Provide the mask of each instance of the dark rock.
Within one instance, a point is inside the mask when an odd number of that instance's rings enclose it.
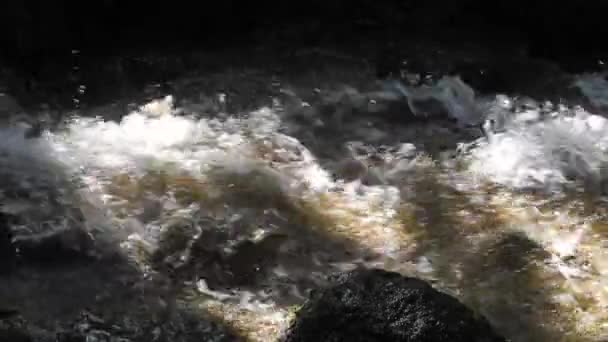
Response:
[[[338,275],[333,286],[314,295],[299,312],[286,338],[286,342],[323,341],[369,341],[443,341],[458,342],[506,341],[495,333],[489,323],[483,317],[476,317],[472,311],[453,297],[435,290],[427,283],[419,279],[404,277],[399,274],[376,269],[355,271]]]

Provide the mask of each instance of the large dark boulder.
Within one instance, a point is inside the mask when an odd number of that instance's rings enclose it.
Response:
[[[474,313],[456,299],[434,289],[427,283],[419,279],[404,277],[396,273],[375,269],[355,271],[337,275],[334,285],[313,295],[298,313],[296,318],[286,337],[286,342],[331,342],[346,341],[350,342],[399,341],[418,341],[483,342],[506,341],[495,333],[489,323],[483,317],[476,317]]]

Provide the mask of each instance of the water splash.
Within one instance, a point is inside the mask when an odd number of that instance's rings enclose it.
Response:
[[[596,189],[600,187],[606,176],[603,171],[607,161],[606,152],[608,137],[601,128],[608,122],[605,118],[582,111],[569,114],[555,112],[547,114],[531,111],[520,113],[514,113],[505,131],[494,134],[480,142],[479,146],[471,152],[471,171],[497,183],[518,189],[527,188],[545,189],[551,191],[563,190],[564,186],[576,181],[585,183]],[[532,112],[533,121],[519,119],[525,116],[529,117]]]

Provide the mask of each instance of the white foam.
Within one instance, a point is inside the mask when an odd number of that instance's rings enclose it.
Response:
[[[64,171],[60,164],[52,157],[52,150],[42,139],[27,139],[25,136],[28,128],[17,124],[17,125],[0,128],[0,167],[0,171],[5,175],[13,175],[20,179],[24,179],[29,176],[35,176],[37,181],[46,182],[54,182],[55,178]]]
[[[598,182],[603,179],[602,169],[608,161],[606,150],[608,146],[608,133],[600,129],[607,123],[604,118],[586,113],[572,117],[557,116],[556,118],[536,121],[532,123],[515,120],[504,132],[493,134],[486,141],[482,141],[477,148],[473,149],[470,168],[475,174],[485,176],[491,181],[516,188],[545,188],[555,190],[574,179],[585,181]],[[529,111],[523,114],[527,118],[531,116]]]
[[[251,153],[252,146],[248,144],[243,126],[249,123],[249,129],[257,133],[267,133],[268,127],[262,126],[256,123],[256,115],[251,121],[237,122],[230,120],[224,122],[173,115],[173,107],[157,106],[153,116],[144,111],[129,113],[119,123],[87,118],[76,118],[69,125],[67,131],[50,136],[49,140],[57,158],[74,167],[83,167],[104,170],[141,171],[159,164],[175,163],[189,171],[198,173],[207,164],[223,160],[228,153],[236,156]]]

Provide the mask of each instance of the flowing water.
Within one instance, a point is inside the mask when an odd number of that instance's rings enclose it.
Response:
[[[116,114],[116,106],[100,106],[70,113],[69,117],[36,135],[21,120],[8,121],[0,130],[0,159],[2,212],[21,218],[12,228],[16,239],[29,239],[76,226],[86,229],[86,237],[72,237],[86,254],[108,262],[98,269],[74,265],[60,270],[46,269],[6,278],[0,296],[42,327],[51,326],[85,308],[110,321],[140,304],[149,315],[165,312],[175,305],[230,327],[248,341],[270,341],[279,337],[310,291],[324,284],[326,274],[362,266],[379,267],[426,279],[487,317],[500,333],[514,341],[600,341],[608,339],[608,213],[604,188],[608,158],[608,121],[600,111],[608,102],[608,82],[600,75],[574,75],[567,87],[578,87],[594,107],[520,100],[512,95],[478,94],[458,79],[430,80],[428,88],[419,88],[457,120],[414,118],[401,94],[378,85],[366,65],[334,66],[328,69],[282,76],[264,69],[246,68],[184,76],[172,82],[172,92],[123,115]],[[489,117],[493,125],[486,135],[476,126]],[[166,291],[156,294],[149,283],[162,282]],[[429,113],[418,104],[414,113]]]

